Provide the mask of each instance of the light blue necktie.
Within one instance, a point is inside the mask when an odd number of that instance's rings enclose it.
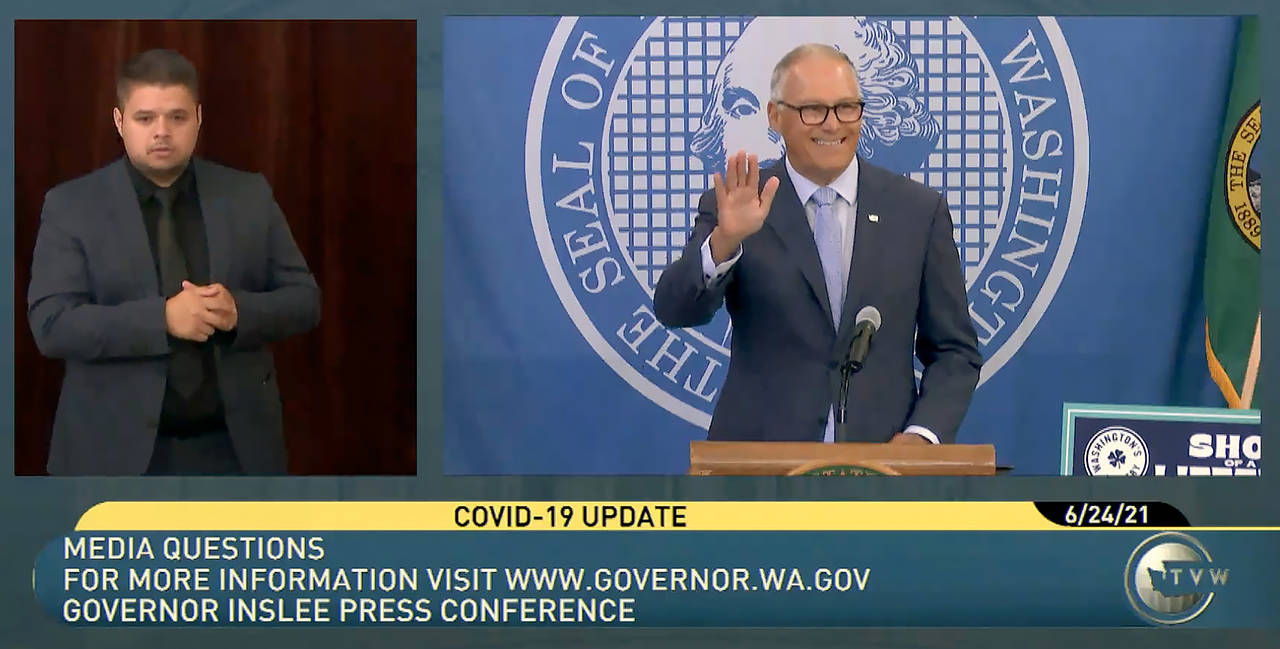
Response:
[[[841,317],[843,292],[843,280],[842,229],[836,216],[833,204],[837,196],[836,191],[830,187],[819,187],[811,198],[816,205],[815,238],[820,259],[832,313],[833,326],[838,330]]]
[[[832,312],[833,326],[838,330],[841,315],[843,298],[843,278],[842,229],[833,207],[837,194],[833,188],[823,186],[817,189],[811,199],[816,204],[815,225],[815,237]],[[833,408],[828,414],[824,432],[824,442],[829,443],[835,442]]]

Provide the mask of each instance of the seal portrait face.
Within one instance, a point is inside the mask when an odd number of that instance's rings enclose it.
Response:
[[[1248,176],[1247,189],[1247,195],[1251,205],[1256,213],[1261,217],[1262,211],[1262,185],[1261,174],[1254,169],[1250,167]]]
[[[790,18],[762,17],[750,21],[718,65],[698,128],[692,136],[691,149],[702,161],[706,169],[722,171],[727,153],[743,150],[757,155],[763,167],[781,160],[785,148],[781,136],[769,126],[765,108],[770,99],[771,70],[786,53],[809,41],[833,46],[851,59],[857,72],[862,95],[866,103],[857,153],[880,164],[918,170],[925,155],[935,147],[940,128],[918,94],[918,77],[913,56],[887,25],[857,17],[825,18]]]
[[[653,289],[666,266],[684,251],[700,198],[729,151],[748,150],[766,161],[782,159],[785,143],[767,119],[772,68],[784,54],[803,42],[823,42],[847,54],[855,66],[865,108],[857,145],[858,156],[930,186],[945,196],[955,223],[955,240],[964,269],[969,307],[985,360],[980,386],[1012,358],[1039,322],[1067,271],[1083,217],[1088,175],[1088,133],[1083,94],[1066,40],[1053,18],[1011,17],[878,18],[874,17],[562,17],[551,36],[534,85],[525,136],[525,182],[533,234],[548,277],[564,310],[590,349],[633,389],[685,421],[706,428],[729,363],[730,318],[722,308],[707,326],[670,330],[658,323],[652,309]]]

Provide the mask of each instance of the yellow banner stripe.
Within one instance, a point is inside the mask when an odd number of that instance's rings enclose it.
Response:
[[[1032,502],[601,502],[563,501],[350,502],[104,502],[89,509],[78,522],[76,531],[459,531],[562,530],[595,531],[672,530],[703,531],[1039,531],[1073,529],[1055,525],[1041,516]],[[1194,528],[1221,529],[1279,530],[1275,528]]]

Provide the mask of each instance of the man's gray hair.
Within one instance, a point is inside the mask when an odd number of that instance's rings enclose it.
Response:
[[[770,100],[774,102],[782,101],[782,86],[792,67],[800,60],[812,56],[822,56],[836,60],[845,62],[856,79],[857,75],[856,67],[846,54],[834,47],[823,43],[807,43],[798,46],[783,56],[775,66],[772,73],[770,87]]]

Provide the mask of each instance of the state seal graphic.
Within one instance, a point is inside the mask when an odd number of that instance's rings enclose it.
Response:
[[[1262,195],[1262,180],[1254,159],[1254,154],[1261,136],[1261,107],[1258,101],[1243,115],[1230,137],[1225,163],[1224,192],[1227,208],[1237,231],[1256,250],[1260,250],[1261,241]]]
[[[765,112],[772,68],[787,51],[804,42],[827,42],[849,55],[857,70],[866,106],[858,154],[866,160],[904,174],[945,194],[955,222],[954,236],[964,268],[970,311],[985,360],[982,382],[1000,370],[1030,336],[1067,272],[1085,206],[1089,155],[1085,103],[1067,42],[1053,19],[1009,17],[891,18],[859,17],[567,17],[560,20],[550,40],[533,89],[525,138],[525,181],[533,231],[548,276],[565,311],[594,352],[632,387],[675,415],[705,429],[727,368],[732,327],[723,308],[709,325],[689,329],[667,329],[656,320],[652,309],[653,288],[665,266],[682,254],[699,201],[728,152],[746,149],[766,165],[784,156],[782,137],[769,129]]]

